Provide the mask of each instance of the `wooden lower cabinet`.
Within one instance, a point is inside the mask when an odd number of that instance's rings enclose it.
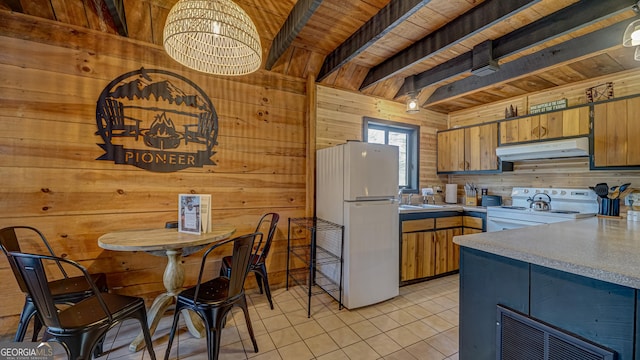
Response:
[[[462,232],[464,235],[469,234],[479,233],[483,232],[483,218],[465,215],[463,218],[463,228]]]
[[[453,243],[453,237],[462,234],[462,216],[437,218],[403,221],[402,226],[400,280],[401,282],[430,277],[458,270],[459,266],[459,246]],[[422,221],[422,228],[418,226]]]
[[[435,251],[433,239],[434,231],[422,231],[424,232],[402,233],[402,248],[401,281],[407,281],[420,278],[434,276],[434,267],[429,265],[433,262],[429,260]]]
[[[435,251],[435,266],[434,275],[437,275],[454,271],[459,269],[459,246],[452,241],[454,236],[462,235],[462,228],[452,228],[454,229],[439,230],[435,231],[434,235],[436,248]]]

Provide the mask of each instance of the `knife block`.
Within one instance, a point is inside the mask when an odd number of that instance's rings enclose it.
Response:
[[[477,196],[465,196],[465,205],[468,206],[477,206],[478,202]]]

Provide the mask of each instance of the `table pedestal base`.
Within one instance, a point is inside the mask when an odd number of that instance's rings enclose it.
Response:
[[[166,311],[175,301],[178,294],[183,290],[184,278],[184,268],[182,264],[182,250],[166,250],[165,254],[168,260],[163,277],[163,283],[167,292],[160,295],[156,298],[147,313],[147,318],[150,334],[153,335],[159,322]],[[189,332],[195,337],[200,338],[205,336],[205,330],[202,321],[198,315],[188,310],[183,310],[182,314]],[[141,331],[128,348],[131,351],[140,351],[145,345],[144,337]]]

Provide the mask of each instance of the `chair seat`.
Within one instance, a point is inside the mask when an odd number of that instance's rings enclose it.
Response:
[[[65,278],[49,282],[49,287],[56,303],[63,303],[67,301],[71,302],[75,302],[92,294],[92,289],[83,276],[79,276],[75,277]],[[101,291],[106,291],[107,287],[106,276],[103,272],[90,275],[92,279]]]
[[[97,297],[91,297],[76,303],[73,307],[59,311],[59,317],[61,325],[64,330],[53,328],[49,328],[48,332],[55,333],[63,333],[67,334],[76,331],[81,331],[88,326],[97,326],[100,322],[109,323]],[[108,309],[113,317],[125,317],[136,310],[138,305],[144,308],[144,302],[142,298],[133,297],[121,295],[102,293],[102,297]]]
[[[207,303],[207,305],[218,306],[223,303],[232,301],[236,297],[230,298],[228,296],[229,284],[230,280],[225,277],[218,277],[203,283],[201,283],[197,301],[199,303]],[[181,292],[178,297],[178,300],[186,304],[193,304],[193,302],[196,287],[192,287]]]

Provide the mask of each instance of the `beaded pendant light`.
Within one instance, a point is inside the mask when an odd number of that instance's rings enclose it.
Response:
[[[262,62],[262,50],[259,35],[253,22],[243,9],[230,0],[179,0],[172,8],[168,14],[164,29],[163,40],[164,47],[168,55],[178,62],[192,69],[210,74],[234,76],[248,74],[257,70]]]

